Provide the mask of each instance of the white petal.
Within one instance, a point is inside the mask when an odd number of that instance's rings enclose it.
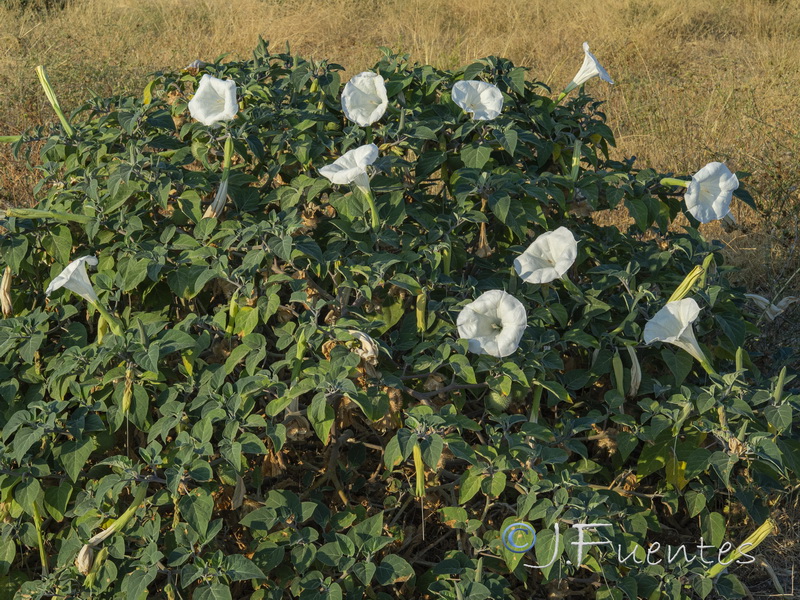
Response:
[[[583,48],[585,54],[584,61],[578,73],[577,73],[568,87],[572,89],[581,85],[593,77],[598,76],[604,81],[613,84],[613,81],[607,72],[602,66],[594,55],[590,52],[588,43],[584,41]]]
[[[319,169],[319,173],[335,184],[348,184],[353,182],[366,176],[366,167],[374,163],[378,156],[379,150],[375,144],[368,144],[348,151],[333,163],[325,166]]]
[[[501,113],[503,105],[503,96],[499,89],[490,83],[474,80],[458,81],[452,87],[452,99],[458,106],[467,112],[472,113],[472,118],[476,120],[490,120],[495,118]]]
[[[366,71],[355,76],[345,85],[341,98],[342,109],[348,119],[363,127],[369,126],[380,119],[385,112],[388,105],[388,99],[383,78],[377,73]]]
[[[514,267],[520,277],[530,283],[541,284],[550,282],[563,276],[574,263],[577,257],[577,242],[571,232],[566,227],[560,227],[554,231],[545,233],[536,238],[524,252],[514,260]]]
[[[711,162],[693,175],[685,193],[684,198],[688,212],[700,222],[705,223],[724,218],[730,211],[733,191],[737,189],[739,185],[737,177],[721,162]]]
[[[223,80],[204,74],[195,94],[188,105],[192,117],[207,126],[216,127],[223,121],[232,119],[238,113],[238,106],[236,94],[236,83],[232,80]]]
[[[527,314],[521,302],[506,292],[499,290],[492,290],[483,294],[474,301],[463,308],[456,319],[460,338],[468,339],[470,352],[486,354],[498,357],[508,356],[516,350],[527,326]]]
[[[643,334],[643,339],[646,344],[650,344],[654,342],[666,342],[680,347],[702,362],[704,358],[703,353],[696,340],[692,326],[693,322],[698,318],[700,309],[696,301],[690,297],[682,300],[667,303],[645,326]]]
[[[94,266],[98,265],[98,259],[94,256],[89,255],[72,261],[59,275],[52,280],[45,291],[45,294],[49,296],[52,292],[63,287],[79,295],[88,301],[94,303],[98,302],[98,297],[94,291],[86,270],[86,264]]]

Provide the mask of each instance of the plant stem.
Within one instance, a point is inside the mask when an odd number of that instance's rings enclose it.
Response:
[[[366,126],[365,129],[365,144],[368,144],[372,143],[373,139],[373,134],[372,127],[370,126]]]

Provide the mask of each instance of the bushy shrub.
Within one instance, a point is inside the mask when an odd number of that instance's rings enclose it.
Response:
[[[57,126],[31,131],[14,145],[20,152],[31,138],[44,138],[35,211],[6,211],[0,268],[9,267],[11,307],[0,325],[0,574],[15,597],[252,599],[526,598],[584,588],[586,597],[633,598],[741,596],[744,588],[735,575],[706,576],[724,542],[741,543],[743,519],[764,523],[772,500],[796,477],[798,444],[791,418],[798,399],[761,375],[742,347],[754,332],[741,292],[728,285],[719,244],[705,240],[694,226],[667,230],[684,206],[658,173],[608,158],[614,139],[598,103],[582,93],[556,105],[545,85],[526,79],[526,69],[492,56],[453,73],[415,64],[387,50],[374,70],[385,78],[390,109],[370,130],[347,122],[340,107],[341,66],[270,52],[262,42],[250,61],[208,64],[201,72],[237,82],[239,115],[218,129],[190,120],[186,105],[200,78],[197,68],[157,75],[142,97],[93,98],[71,116],[72,136]],[[528,326],[515,353],[502,358],[469,352],[455,325],[460,311],[484,292],[497,289],[513,294],[526,309]],[[702,310],[693,327],[713,367],[710,374],[675,345],[641,343],[643,327],[697,266],[689,291]],[[534,237],[563,226],[578,240],[578,257],[563,279],[540,285],[520,280],[512,264]],[[381,150],[371,182],[380,227],[372,228],[367,197],[318,174],[344,152],[371,141]],[[453,82],[477,78],[493,83],[504,93],[505,109],[491,121],[473,121],[450,99]],[[99,260],[91,278],[99,302],[118,317],[101,318],[92,304],[62,289],[45,298],[45,288],[72,260],[89,254]],[[202,215],[220,186],[225,138],[233,141],[227,205],[219,219]],[[511,552],[501,539],[514,522],[531,523],[538,540],[527,555]],[[590,212],[624,205],[636,223],[627,232],[595,224]],[[667,562],[664,549],[685,544],[692,556],[701,536],[712,549],[701,560]],[[657,542],[662,546],[645,565],[616,557]],[[614,542],[578,550],[578,523],[612,524],[585,531],[585,540]]]

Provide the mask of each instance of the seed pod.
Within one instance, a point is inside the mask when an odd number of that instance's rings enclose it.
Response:
[[[512,401],[512,396],[498,391],[491,391],[485,398],[484,400],[487,410],[493,414],[498,414],[503,412],[508,409]]]
[[[94,553],[92,547],[88,544],[84,544],[84,545],[79,552],[75,560],[75,564],[79,571],[83,575],[88,575],[92,567],[94,560]]]

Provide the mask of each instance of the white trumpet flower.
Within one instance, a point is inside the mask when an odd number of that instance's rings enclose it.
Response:
[[[760,310],[762,310],[769,321],[773,321],[781,314],[792,304],[798,301],[798,298],[794,296],[788,296],[784,298],[776,304],[774,304],[764,297],[756,294],[745,294],[745,296],[756,304]]]
[[[468,339],[469,351],[480,354],[486,354],[497,357],[505,357],[516,351],[527,326],[527,315],[523,304],[513,296],[501,290],[491,290],[483,294],[462,309],[457,318],[457,326],[460,338]]]
[[[351,121],[363,127],[369,126],[383,117],[388,105],[388,98],[383,78],[377,73],[366,71],[354,76],[344,87],[341,98],[341,105],[346,117]]]
[[[366,167],[373,164],[378,157],[379,149],[375,144],[366,144],[345,153],[333,163],[319,169],[319,173],[335,184],[354,184],[360,189],[369,191],[370,187],[369,178]]]
[[[577,256],[577,242],[572,233],[566,227],[560,227],[556,230],[539,235],[524,252],[514,260],[514,267],[521,278],[529,283],[542,284],[561,278],[574,263]]]
[[[564,91],[562,97],[592,78],[598,76],[603,80],[610,84],[614,83],[606,70],[602,66],[594,55],[590,52],[588,43],[584,41],[583,48],[585,54],[584,61],[580,69]]]
[[[695,337],[692,324],[699,317],[700,309],[696,301],[690,297],[677,301],[669,302],[655,314],[653,318],[646,323],[643,334],[644,343],[649,345],[655,342],[663,342],[672,344],[682,349],[706,366],[708,362]]]
[[[494,85],[486,82],[475,80],[457,81],[452,87],[452,100],[463,110],[472,114],[472,118],[476,120],[490,120],[495,118],[501,113],[503,106],[503,96],[499,89]]]
[[[730,207],[734,190],[738,188],[739,182],[736,176],[722,162],[711,162],[694,174],[688,185],[684,198],[688,212],[696,219],[702,223],[722,219],[730,214]]]
[[[86,265],[96,266],[98,263],[98,259],[92,255],[79,258],[71,262],[58,276],[53,279],[45,290],[45,294],[48,296],[53,292],[63,287],[79,295],[92,304],[97,304],[99,300],[93,288],[86,269]]]
[[[238,111],[238,106],[236,92],[236,83],[232,80],[223,80],[204,74],[193,97],[189,102],[188,106],[191,116],[205,125],[211,127],[217,127],[223,122],[234,118]]]

